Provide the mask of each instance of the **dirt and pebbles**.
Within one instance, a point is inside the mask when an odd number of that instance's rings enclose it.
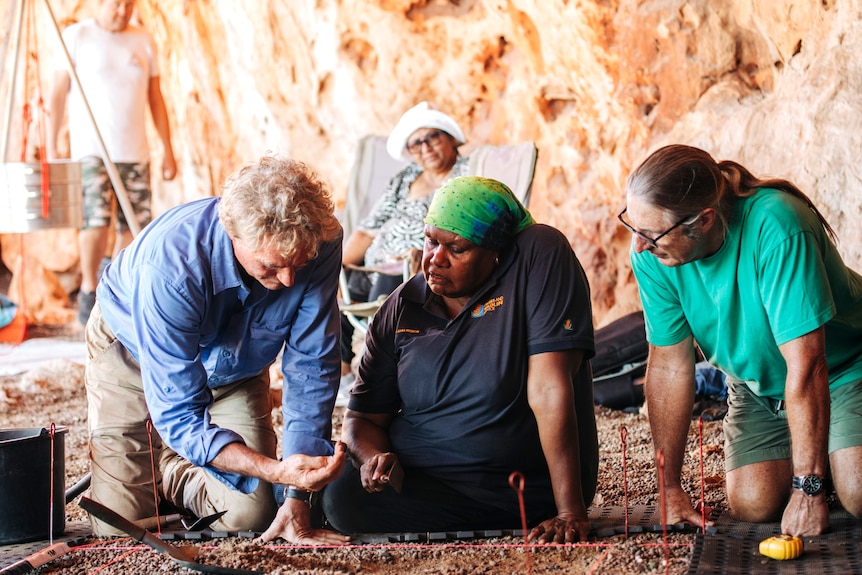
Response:
[[[282,541],[263,545],[251,538],[231,537],[176,545],[197,544],[201,563],[277,574],[312,575],[395,575],[566,574],[570,573],[617,574],[660,573],[679,575],[687,572],[695,536],[692,532],[670,532],[665,539],[660,532],[599,537],[578,545],[525,547],[522,538],[505,537],[485,540],[463,540],[424,544],[374,544],[313,548],[291,545]],[[21,375],[0,377],[0,427],[15,428],[48,426],[52,422],[70,429],[65,439],[66,488],[74,484],[88,472],[86,437],[86,401],[83,385],[83,366],[64,360],[47,360],[45,364]],[[597,407],[601,452],[599,487],[592,508],[652,505],[657,502],[652,461],[652,450],[647,420],[642,413],[626,413]],[[192,573],[169,558],[128,539],[88,539],[84,545],[38,569],[38,574],[117,574]],[[698,497],[701,491],[701,452],[706,504],[720,510],[724,507],[723,440],[720,422],[703,423],[701,434],[697,420],[693,422],[689,437],[685,482],[689,492]],[[66,506],[67,522],[83,521],[85,513],[74,501]],[[59,333],[68,340],[80,337],[80,332],[73,329]],[[57,335],[53,332],[31,330],[30,337]],[[334,429],[339,430],[341,411],[334,413]],[[276,426],[281,424],[279,409],[272,411]],[[623,482],[623,466],[628,480]]]

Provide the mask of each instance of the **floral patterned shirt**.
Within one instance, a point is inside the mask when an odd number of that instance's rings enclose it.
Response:
[[[410,163],[391,179],[384,194],[373,208],[371,213],[360,223],[359,228],[376,234],[365,255],[365,265],[371,267],[389,264],[409,249],[422,249],[424,241],[424,217],[433,198],[433,194],[413,200],[408,198],[410,186],[419,176],[423,170],[417,163]],[[459,156],[446,179],[467,175],[469,161],[467,157]]]

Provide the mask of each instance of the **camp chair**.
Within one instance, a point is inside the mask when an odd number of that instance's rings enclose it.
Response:
[[[408,163],[392,158],[386,151],[386,136],[367,135],[359,141],[350,176],[344,210],[341,220],[345,241],[362,220],[366,217],[384,192],[390,179]],[[379,306],[381,302],[354,302],[349,292],[346,272],[342,269],[339,280],[341,292],[341,311],[359,333],[364,333],[367,328],[367,322]],[[405,281],[410,276],[406,263],[402,271]]]
[[[522,142],[517,144],[505,145],[482,145],[474,149],[470,156],[469,163],[469,173],[473,175],[491,178],[501,181],[507,185],[524,206],[528,205],[534,174],[537,155],[537,149],[533,142]]]
[[[370,211],[383,192],[390,178],[406,164],[390,157],[385,149],[386,138],[381,136],[367,136],[360,140],[351,174],[342,223],[346,237]],[[523,204],[528,205],[535,169],[537,150],[533,141],[507,145],[480,145],[470,153],[468,172],[472,175],[494,178],[508,185]],[[366,330],[368,321],[382,302],[353,302],[348,291],[346,275],[342,270],[340,278],[342,297],[342,311],[353,326],[363,334]],[[405,282],[409,278],[408,264],[405,260],[402,271]]]
[[[406,161],[393,159],[386,151],[386,137],[370,135],[362,138],[359,142],[351,171],[343,215],[341,219],[345,240],[363,218],[368,215],[376,202],[383,194],[390,179],[400,170],[407,165]]]

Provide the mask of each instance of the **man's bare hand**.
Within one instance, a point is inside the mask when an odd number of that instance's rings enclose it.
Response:
[[[829,510],[825,495],[808,496],[798,490],[793,490],[790,500],[784,511],[781,525],[782,533],[794,536],[815,536],[821,534],[829,527]]]
[[[336,479],[342,472],[346,459],[346,452],[342,443],[338,442],[335,447],[335,453],[331,456],[311,456],[299,454],[294,454],[284,459],[279,465],[279,476],[272,482],[281,484],[292,485],[312,491],[319,491],[326,485]]]
[[[312,529],[310,519],[310,509],[306,503],[298,500],[288,498],[280,508],[272,523],[259,539],[263,543],[271,541],[277,538],[281,538],[291,543],[307,545],[347,545],[350,541],[350,537],[325,529]]]

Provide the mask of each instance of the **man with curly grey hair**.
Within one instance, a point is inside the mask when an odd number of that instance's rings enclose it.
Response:
[[[153,222],[106,268],[85,334],[89,357],[86,375],[92,480],[90,497],[134,521],[158,515],[157,498],[199,518],[225,509],[227,513],[211,526],[218,531],[262,531],[266,540],[278,537],[303,544],[339,544],[347,539],[333,532],[312,527],[307,496],[338,476],[344,464],[343,448],[331,443],[331,416],[340,375],[339,318],[336,295],[343,236],[325,183],[303,163],[267,155],[230,176],[221,197],[202,199],[171,209]],[[278,461],[271,412],[269,367],[282,351],[284,433],[283,460]],[[287,485],[287,499],[279,509],[272,485]],[[91,517],[95,534],[113,534],[109,526]]]

